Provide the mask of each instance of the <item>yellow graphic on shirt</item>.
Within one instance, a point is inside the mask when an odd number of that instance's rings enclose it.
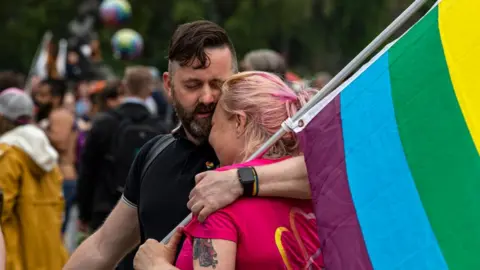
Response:
[[[293,269],[291,266],[289,261],[284,247],[283,248],[282,237],[282,233],[286,231],[290,231],[287,228],[283,227],[278,227],[275,233],[275,241],[278,249],[282,258],[287,269],[287,270],[291,270]]]
[[[305,264],[301,269],[308,269],[314,261],[320,254],[320,247],[313,254],[309,254],[299,233],[296,225],[295,218],[296,215],[299,215],[307,220],[315,219],[315,215],[312,213],[306,213],[298,208],[293,208],[290,210],[289,217],[290,229],[284,227],[280,227],[276,229],[275,234],[275,242],[281,256],[285,265],[288,270],[292,270],[293,268],[291,263],[288,258],[286,250],[282,241],[282,237],[283,233],[287,232],[292,233],[298,245],[299,250],[295,252],[301,252],[305,262]]]

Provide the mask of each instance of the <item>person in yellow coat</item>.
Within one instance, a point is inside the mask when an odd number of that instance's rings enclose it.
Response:
[[[33,103],[30,97],[21,90],[17,89],[8,89],[0,94],[0,187],[3,191],[4,197],[1,218],[1,226],[5,240],[6,258],[6,270],[60,270],[67,260],[67,252],[64,246],[61,234],[62,217],[64,206],[64,201],[62,193],[62,177],[57,163],[58,154],[50,143],[45,133],[30,121],[33,119]]]
[[[5,266],[6,264],[5,260],[6,254],[4,240],[3,233],[0,227],[0,270],[5,270]]]

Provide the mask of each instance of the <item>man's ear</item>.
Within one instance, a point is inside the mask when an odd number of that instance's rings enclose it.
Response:
[[[239,137],[244,134],[244,133],[246,129],[246,117],[245,113],[241,112],[242,113],[236,113],[235,115],[236,127],[236,131],[237,137]]]
[[[172,98],[172,91],[171,87],[173,78],[171,77],[169,72],[164,72],[162,76],[163,78],[163,86],[165,93],[167,97],[171,104]]]

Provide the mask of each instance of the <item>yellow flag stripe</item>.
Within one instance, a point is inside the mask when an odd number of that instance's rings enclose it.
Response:
[[[476,0],[442,0],[439,5],[439,28],[445,55],[450,75],[460,107],[475,145],[478,153],[480,154],[480,46],[480,32],[478,28],[480,25],[480,1]]]

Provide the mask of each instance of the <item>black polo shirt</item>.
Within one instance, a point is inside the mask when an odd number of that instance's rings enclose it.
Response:
[[[219,164],[214,151],[208,143],[196,145],[187,139],[185,131],[181,128],[174,135],[175,141],[166,148],[153,162],[141,180],[140,177],[147,154],[158,140],[160,136],[153,139],[140,150],[130,170],[123,196],[125,202],[137,208],[142,233],[141,237],[142,244],[148,237],[160,241],[182,221],[190,212],[187,207],[189,194],[195,184],[194,178],[196,174],[207,170],[207,163],[214,163],[215,167]]]

